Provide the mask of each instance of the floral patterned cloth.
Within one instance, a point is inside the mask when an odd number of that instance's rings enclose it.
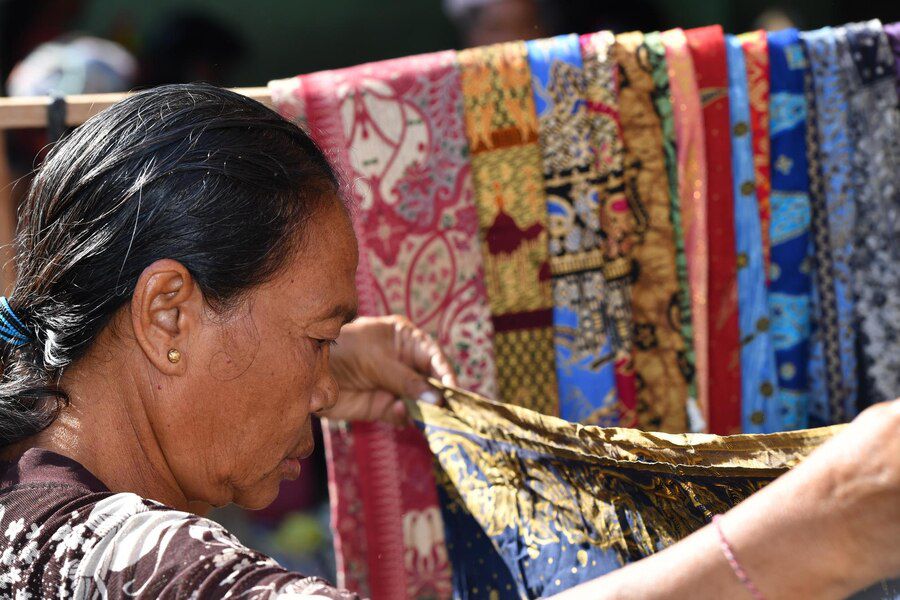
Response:
[[[600,191],[585,104],[585,83],[578,35],[569,35],[527,42],[535,106],[537,111],[547,199],[549,243],[554,303],[554,337],[560,409],[559,415],[567,420],[609,426],[618,424],[621,411],[617,401],[614,356],[611,341],[607,286],[602,270]]]
[[[434,336],[458,370],[461,384],[495,393],[493,336],[478,242],[478,223],[463,118],[463,100],[454,52],[444,52],[313,74],[272,84],[273,97],[282,114],[296,118],[303,114],[311,133],[337,167],[345,181],[345,195],[353,200],[355,229],[360,242],[360,264],[357,281],[362,315],[402,314]],[[430,454],[416,428],[400,430],[373,422],[331,427],[328,438],[334,519],[341,560],[341,583],[356,590],[385,598],[449,597],[451,590],[451,571]]]
[[[46,450],[30,449],[15,463],[2,463],[3,472],[0,481],[0,597],[24,600],[43,598],[173,599],[182,598],[310,599],[317,600],[358,598],[354,593],[338,590],[322,580],[288,572],[272,559],[244,546],[218,523],[127,493],[112,493],[77,462]]]
[[[900,168],[900,115],[893,71],[894,58],[880,22],[872,21],[837,28],[838,39],[846,39],[849,51],[840,55],[841,71],[847,78],[851,141],[854,146],[851,179],[857,204],[853,264],[855,275],[856,311],[859,327],[862,372],[860,398],[866,404],[892,399],[900,393],[900,256]]]

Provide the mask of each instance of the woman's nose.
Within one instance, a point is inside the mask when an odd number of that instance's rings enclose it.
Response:
[[[339,388],[336,380],[329,371],[322,378],[319,384],[317,392],[313,398],[313,405],[311,408],[312,412],[318,413],[329,410],[337,403],[339,395]]]

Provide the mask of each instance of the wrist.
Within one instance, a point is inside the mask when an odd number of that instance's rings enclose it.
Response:
[[[835,482],[826,477],[810,477],[801,469],[781,478],[725,515],[720,524],[741,565],[766,598],[814,597],[819,598],[845,598],[871,581],[856,559],[861,555],[856,549],[861,540],[854,539],[854,533],[858,534],[849,517],[851,502],[839,503],[834,496]]]

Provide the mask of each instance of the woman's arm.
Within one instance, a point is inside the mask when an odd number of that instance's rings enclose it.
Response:
[[[877,581],[900,576],[900,399],[868,409],[848,428],[811,455],[806,461],[727,513],[719,522],[739,563],[765,598],[843,598]],[[725,557],[716,528],[711,524],[662,552],[554,597],[562,599],[748,598],[752,595],[739,581]]]

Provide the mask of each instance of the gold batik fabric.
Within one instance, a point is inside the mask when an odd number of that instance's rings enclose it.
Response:
[[[671,219],[670,191],[665,154],[662,122],[654,104],[656,89],[649,53],[640,32],[617,35],[613,51],[619,70],[619,104],[625,155],[624,159],[626,192],[630,203],[639,217],[630,253],[635,265],[632,288],[632,307],[634,323],[634,365],[637,383],[638,425],[644,429],[674,432],[686,431],[690,372],[687,346],[681,330],[679,295],[680,288],[676,268],[675,233]]]
[[[495,331],[495,355],[499,395],[504,401],[551,414],[558,414],[559,408],[553,343],[552,296],[547,233],[547,212],[538,135],[538,125],[531,87],[531,76],[524,42],[516,42],[466,50],[458,55],[473,176],[488,299]]]
[[[723,513],[799,462],[843,426],[776,434],[721,437],[709,434],[679,434],[649,433],[631,429],[584,426],[493,401],[459,390],[444,388],[447,408],[421,403],[410,407],[413,417],[424,430],[430,446],[461,502],[477,521],[507,565],[519,597],[543,597],[597,577],[663,549],[706,525],[714,514]],[[497,597],[513,597],[508,591]]]

